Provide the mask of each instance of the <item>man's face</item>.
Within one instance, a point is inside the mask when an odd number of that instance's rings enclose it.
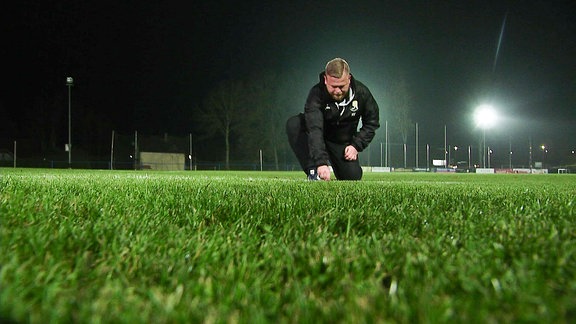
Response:
[[[344,73],[341,78],[337,78],[332,76],[326,75],[324,77],[327,90],[331,96],[335,101],[340,102],[347,96],[350,86],[350,81],[351,75],[348,73]]]

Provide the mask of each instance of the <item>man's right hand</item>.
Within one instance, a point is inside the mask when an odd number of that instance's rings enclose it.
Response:
[[[322,165],[317,167],[317,171],[318,175],[322,180],[329,181],[330,179],[330,170],[328,166],[326,165]]]

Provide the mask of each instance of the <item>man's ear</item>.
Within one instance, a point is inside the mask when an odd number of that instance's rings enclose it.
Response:
[[[324,83],[327,84],[327,78],[326,74],[322,77],[324,77]]]

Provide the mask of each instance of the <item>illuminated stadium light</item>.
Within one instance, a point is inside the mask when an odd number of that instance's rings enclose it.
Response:
[[[478,107],[475,112],[474,117],[477,126],[485,130],[490,128],[494,126],[497,122],[498,116],[494,108],[490,105],[485,104]]]
[[[484,104],[479,106],[476,110],[474,114],[474,118],[477,126],[481,128],[483,132],[483,162],[482,167],[485,168],[486,166],[486,155],[490,153],[486,149],[486,130],[492,127],[496,124],[498,117],[496,112],[492,105]]]

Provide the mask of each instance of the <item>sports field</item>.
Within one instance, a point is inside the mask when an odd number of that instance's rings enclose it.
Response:
[[[302,172],[173,172],[0,169],[0,321],[82,323],[171,323],[182,322],[281,323],[346,322],[350,323],[479,322],[576,322],[576,175],[507,175],[400,173],[366,173],[363,182],[307,182]]]

